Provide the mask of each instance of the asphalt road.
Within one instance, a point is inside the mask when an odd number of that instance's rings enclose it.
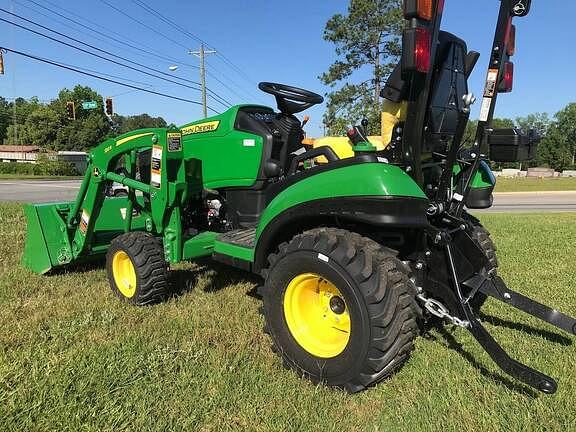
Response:
[[[81,183],[81,181],[77,180],[50,181],[40,180],[0,180],[0,201],[31,203],[70,201],[74,200]]]
[[[25,202],[31,203],[73,201],[80,186],[80,180],[50,181],[28,180],[1,180],[0,185],[0,201]],[[518,193],[500,193],[496,194],[493,208],[480,212],[565,212],[569,211],[576,212],[576,191],[572,192],[540,192]]]
[[[571,192],[531,192],[509,193],[498,193],[494,194],[494,205],[490,209],[478,211],[481,212],[571,212],[576,212],[576,191]]]

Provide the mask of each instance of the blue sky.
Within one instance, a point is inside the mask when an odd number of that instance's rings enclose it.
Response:
[[[317,78],[335,59],[334,47],[321,39],[325,23],[333,14],[346,11],[348,0],[284,1],[257,0],[163,1],[143,0],[147,3],[214,47],[235,65],[231,68],[221,56],[210,56],[208,84],[211,89],[233,103],[244,102],[274,104],[273,98],[257,91],[257,82],[266,80],[287,83],[323,93],[327,90]],[[514,59],[516,72],[514,93],[500,97],[496,115],[513,118],[535,112],[548,112],[553,114],[571,102],[576,102],[576,88],[574,80],[576,61],[572,51],[576,30],[573,25],[558,22],[571,22],[576,13],[576,2],[534,0],[531,16],[517,20],[517,53]],[[42,100],[53,99],[60,89],[78,84],[91,86],[104,96],[114,96],[115,110],[124,115],[146,112],[164,117],[170,122],[181,124],[201,117],[200,107],[127,89],[8,54],[5,58],[6,75],[0,77],[0,95],[7,98],[37,96]],[[157,51],[174,60],[196,66],[199,60],[187,54],[186,47],[197,48],[198,42],[154,18],[131,0],[106,0],[121,10],[156,30],[147,29],[111,8],[100,0],[74,2],[59,0],[34,0],[50,9],[66,15],[73,12],[77,21],[85,18],[114,32],[109,34],[146,50]],[[86,55],[0,22],[0,44],[47,58],[152,85],[154,90],[200,101],[199,92],[154,79]],[[483,82],[499,4],[498,0],[447,0],[443,28],[456,34],[467,41],[469,48],[481,52],[482,56],[470,83],[475,95],[481,95]],[[116,44],[60,18],[26,0],[1,0],[1,7],[89,43],[170,74],[198,81],[198,70],[184,65],[173,73],[168,68],[173,62],[157,58]],[[322,106],[308,111],[312,118],[309,133],[316,136],[321,133]],[[214,80],[213,76],[224,82],[234,93]],[[0,17],[12,20],[3,12]],[[164,39],[161,32],[173,40]],[[106,31],[87,23],[100,31]]]

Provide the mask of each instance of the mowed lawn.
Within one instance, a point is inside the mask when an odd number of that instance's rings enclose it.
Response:
[[[490,300],[484,309],[487,327],[514,357],[559,379],[559,392],[552,397],[537,393],[504,375],[463,329],[447,327],[417,339],[415,353],[405,367],[391,379],[366,392],[352,396],[312,384],[283,369],[280,360],[271,352],[269,338],[262,332],[263,322],[257,311],[261,301],[250,294],[259,281],[247,274],[210,264],[180,266],[177,276],[183,285],[188,275],[189,290],[165,304],[140,309],[122,304],[111,294],[104,271],[98,267],[50,276],[36,276],[18,265],[26,228],[21,209],[15,205],[0,205],[0,431],[163,431],[167,430],[208,431],[530,431],[574,431],[576,416],[574,401],[576,393],[575,338]],[[512,287],[576,316],[576,214],[551,215],[483,215],[499,247],[502,274]]]
[[[576,191],[576,177],[556,178],[552,179],[526,178],[510,178],[498,177],[495,190],[497,192],[522,192],[567,191]]]

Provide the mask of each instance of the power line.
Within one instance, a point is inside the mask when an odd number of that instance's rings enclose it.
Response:
[[[105,4],[119,13],[125,16],[131,20],[147,28],[152,31],[156,34],[160,35],[166,39],[185,49],[188,49],[188,47],[177,41],[171,38],[163,33],[159,32],[157,28],[154,28],[139,20],[135,18],[129,14],[123,11],[112,4],[105,0],[98,0]]]
[[[30,28],[0,17],[0,20],[20,28],[51,40],[93,56],[126,68],[184,87],[198,91],[202,90],[200,88],[191,86],[177,81],[159,76],[154,74],[117,61],[92,52],[58,39],[52,37],[44,33],[36,31]],[[22,20],[25,21],[63,37],[71,39],[73,41],[106,54],[137,65],[143,67],[148,66],[130,60],[81,41],[65,34],[54,30],[1,8],[0,11],[13,15]],[[219,95],[211,91],[214,96],[216,96],[211,99],[228,108],[231,104]],[[176,77],[180,80],[200,85],[199,83],[184,78]],[[169,74],[153,69],[149,69],[161,74],[169,76]]]
[[[108,51],[87,43],[63,33],[57,31],[14,13],[8,11],[0,7],[0,11],[16,17],[22,20],[48,31],[100,52],[105,54],[153,71],[166,76],[171,77],[171,75],[165,72],[151,68],[149,66],[136,62],[130,60]],[[60,40],[51,37],[43,33],[35,31],[29,28],[8,20],[2,19],[3,21],[39,35],[50,39],[76,49],[79,49],[91,55],[96,55],[93,53],[89,52]],[[200,85],[200,83],[190,80],[182,78],[177,78],[183,81],[189,82],[196,85]],[[99,57],[110,62],[112,60],[103,57]],[[166,78],[154,76],[155,77],[166,80]],[[171,82],[182,85],[175,81]],[[140,72],[140,70],[134,69]]]
[[[190,32],[175,22],[166,17],[142,1],[138,0],[132,0],[132,2],[139,6],[150,13],[157,17],[167,24],[176,29],[187,36],[205,45],[207,49],[213,50],[213,47],[210,47],[209,44],[198,36]]]
[[[178,30],[186,36],[196,40],[205,45],[207,49],[216,50],[216,48],[210,44],[209,44],[201,38],[188,30],[169,18],[168,18],[141,0],[133,0],[131,1],[153,15],[159,18],[165,23]],[[230,60],[220,52],[216,52],[217,56],[229,66],[233,69],[249,83],[255,87],[255,84],[248,75],[244,72]],[[216,80],[222,84],[223,84],[220,80]]]
[[[130,39],[122,40],[95,29],[72,18],[68,17],[33,0],[25,0],[51,13],[75,24],[81,27],[115,42],[115,43],[123,45],[135,50],[146,54],[146,57],[157,59],[159,58],[172,63],[196,69],[199,69],[199,67],[170,57],[166,57],[160,52],[145,49],[127,42],[126,40],[136,43]],[[54,21],[62,23],[33,8],[24,5],[18,1],[15,2],[41,15]],[[87,19],[81,18],[94,26],[97,26],[111,33],[112,31],[102,26]],[[75,30],[78,32],[87,36],[92,37],[86,33]],[[66,11],[71,15],[78,16],[69,11]],[[57,6],[47,0],[46,3]],[[102,39],[97,39],[102,41]]]
[[[202,39],[188,31],[149,6],[143,2],[138,2],[134,1],[134,3],[171,26],[186,34],[186,35],[202,43],[206,43]],[[105,0],[98,0],[105,4],[119,13],[127,17],[133,21],[148,29],[153,31],[179,46],[188,50],[188,47],[160,32],[156,29],[139,20]],[[219,101],[216,99],[226,100],[210,89],[206,89],[213,95],[212,99]],[[226,101],[230,106],[233,103]]]
[[[116,84],[144,92],[160,96],[167,98],[190,103],[197,105],[201,105],[201,103],[196,101],[175,96],[135,86],[125,83],[107,78],[98,75],[83,71],[77,68],[66,66],[57,62],[27,53],[26,53],[9,48],[3,47],[2,48],[9,52],[58,67],[64,69],[85,75],[100,80]],[[210,107],[208,107],[212,112],[219,113],[219,112]]]
[[[260,94],[255,93],[252,94],[244,90],[234,81],[228,78],[226,78],[230,83],[232,85],[237,87],[237,89],[243,91],[244,95],[239,94],[238,91],[221,80],[213,73],[207,68],[207,75],[219,83],[228,90],[233,93],[242,100],[246,99],[246,97],[253,98],[257,94],[256,99],[263,100]],[[210,64],[212,62],[206,62]]]
[[[251,78],[230,60],[223,54],[219,52],[218,57],[219,57],[227,64],[232,68],[237,71],[238,74],[243,77],[246,81],[252,85],[255,85],[255,81],[254,83]]]

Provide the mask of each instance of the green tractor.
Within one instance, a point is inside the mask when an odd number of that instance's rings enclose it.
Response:
[[[106,268],[112,290],[120,299],[139,306],[161,302],[170,296],[169,267],[174,263],[206,257],[263,277],[261,292],[266,329],[285,364],[310,380],[356,393],[389,377],[407,361],[423,322],[437,318],[468,329],[499,367],[511,376],[545,393],[555,393],[558,384],[551,378],[510,358],[478,320],[479,309],[490,296],[574,334],[576,321],[509,289],[498,275],[495,248],[486,230],[465,208],[490,208],[495,181],[487,160],[506,161],[528,160],[535,152],[538,137],[518,130],[492,130],[490,126],[498,93],[512,90],[513,18],[529,13],[530,0],[502,0],[477,132],[473,145],[465,149],[462,143],[473,100],[466,84],[479,53],[469,52],[464,41],[440,29],[444,1],[406,0],[402,60],[381,94],[390,106],[402,105],[404,114],[387,116],[398,119],[385,146],[379,149],[366,136],[366,122],[351,129],[348,137],[354,156],[342,158],[330,145],[303,149],[302,122],[294,115],[324,100],[318,94],[285,85],[261,82],[260,89],[276,97],[278,109],[254,105],[237,106],[220,115],[177,128],[139,130],[102,143],[90,153],[88,169],[75,202],[25,206],[29,226],[22,264],[38,274],[106,256]],[[107,197],[110,184],[124,185],[128,197]]]

